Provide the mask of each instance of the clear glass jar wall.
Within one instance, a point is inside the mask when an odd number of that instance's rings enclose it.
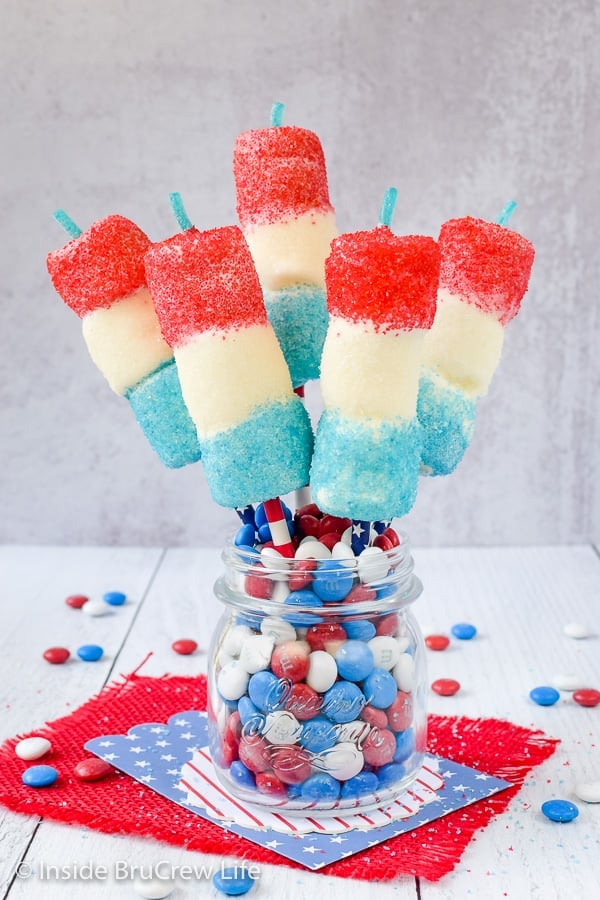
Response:
[[[209,655],[209,741],[217,775],[230,792],[245,801],[290,811],[364,809],[384,804],[410,785],[421,767],[426,741],[426,672],[423,639],[409,606],[423,590],[414,573],[408,538],[402,534],[400,545],[389,551],[348,560],[275,560],[269,569],[259,554],[228,544],[223,555],[226,570],[215,586],[215,594],[227,607],[215,633]]]

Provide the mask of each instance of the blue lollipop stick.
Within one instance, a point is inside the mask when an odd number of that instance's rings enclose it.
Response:
[[[499,216],[496,220],[496,224],[497,224],[503,227],[507,226],[518,204],[514,201],[509,201],[505,206]]]
[[[182,231],[188,230],[194,226],[188,216],[183,203],[181,195],[179,192],[173,192],[169,194],[169,201],[174,215]]]
[[[380,225],[381,225],[391,228],[391,226],[396,204],[398,192],[395,187],[389,187],[385,193],[382,204],[379,220]]]
[[[272,127],[281,127],[283,120],[283,116],[285,108],[284,103],[277,102],[272,105],[270,121]]]
[[[64,210],[58,209],[53,214],[54,218],[61,226],[73,239],[77,238],[82,234],[82,230]]]

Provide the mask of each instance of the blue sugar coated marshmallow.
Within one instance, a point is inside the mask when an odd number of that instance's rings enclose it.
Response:
[[[318,753],[331,748],[337,742],[337,732],[335,727],[330,720],[321,716],[318,716],[303,724],[301,735],[299,739],[300,745],[311,752]]]
[[[247,787],[253,789],[256,787],[255,776],[241,761],[237,760],[232,763],[229,770],[229,773],[233,781],[241,787]]]
[[[541,807],[542,813],[550,820],[563,823],[569,822],[575,819],[579,814],[579,810],[577,806],[569,801],[556,799],[544,802]]]
[[[457,623],[451,627],[451,634],[456,638],[460,640],[470,640],[477,635],[477,630],[475,626],[469,623]]]
[[[91,644],[80,646],[77,650],[77,654],[80,660],[94,662],[100,660],[104,652],[102,646]]]
[[[311,471],[310,482],[314,499],[318,506],[333,515],[349,517],[356,520],[384,520],[394,516],[402,516],[410,511],[416,498],[420,466],[420,429],[417,421],[394,420],[394,424],[386,422],[378,423],[377,427],[342,416],[339,412],[326,410],[319,420]]]
[[[376,635],[376,628],[374,624],[367,620],[357,620],[352,622],[344,623],[343,627],[348,638],[352,640],[365,641],[371,640]]]
[[[283,680],[280,681],[273,673],[263,670],[251,676],[248,685],[248,694],[250,699],[261,712],[270,713],[283,708],[286,699],[289,692],[288,687]]]
[[[411,728],[397,734],[396,735],[396,750],[393,757],[393,761],[396,763],[401,763],[408,759],[411,756],[415,749],[416,744],[414,730]]]
[[[267,315],[275,333],[287,363],[294,388],[303,385],[308,381],[319,378],[321,357],[328,326],[328,313],[324,288],[308,283],[300,283],[275,291],[264,291],[264,299]]]
[[[22,781],[24,785],[36,788],[51,786],[58,778],[58,771],[53,767],[46,765],[36,765],[28,768],[22,774]]]
[[[335,658],[340,676],[348,681],[353,682],[363,681],[373,670],[374,666],[374,659],[372,651],[367,645],[360,641],[354,640],[348,640],[341,645],[336,654]]]
[[[394,677],[386,670],[375,668],[367,677],[363,683],[363,691],[369,704],[378,709],[385,709],[393,703],[397,696],[398,688]]]
[[[463,457],[471,441],[474,425],[476,409],[476,401],[468,397],[461,391],[454,388],[444,379],[430,372],[421,376],[417,404],[417,415],[422,431],[422,444],[421,457],[423,464],[429,468],[432,475],[446,475],[452,473]]]
[[[318,773],[308,777],[303,783],[301,787],[301,795],[303,799],[311,801],[335,801],[340,796],[340,783],[331,776],[325,773]]]
[[[248,872],[243,865],[227,868],[223,868],[213,876],[213,884],[216,889],[222,893],[229,896],[237,896],[245,894],[252,888],[255,880]]]
[[[304,589],[290,592],[284,602],[284,606],[291,607],[297,606],[300,607],[319,608],[323,606],[322,600],[314,594],[312,590]],[[286,621],[295,626],[308,626],[317,624],[323,621],[322,617],[306,612],[290,613],[286,612],[282,617]]]
[[[201,457],[196,428],[184,403],[174,358],[171,358],[124,394],[144,434],[152,448],[167,468],[178,468],[198,461]]]
[[[118,591],[108,591],[103,594],[103,601],[112,606],[121,606],[125,604],[127,598],[125,593]]]
[[[366,704],[366,699],[363,693],[356,684],[346,681],[338,681],[324,694],[322,710],[329,719],[338,724],[345,724],[357,718]]]
[[[324,560],[313,573],[313,581],[311,585],[313,592],[324,602],[338,602],[343,600],[350,592],[354,584],[354,576],[352,571],[346,566],[336,560]]]
[[[369,794],[374,793],[379,786],[379,778],[373,773],[363,772],[349,779],[342,785],[341,794],[342,799],[350,799]]]
[[[212,437],[201,439],[202,461],[210,491],[215,502],[226,507],[243,507],[262,497],[275,497],[300,488],[309,483],[309,473],[313,442],[312,426],[307,412],[298,396],[294,395],[287,400],[269,403],[256,407],[247,420]]]
[[[560,698],[560,694],[558,690],[550,686],[539,686],[530,690],[529,695],[530,699],[540,706],[550,706],[556,703]]]

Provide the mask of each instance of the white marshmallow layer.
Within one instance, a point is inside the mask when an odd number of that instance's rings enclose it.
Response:
[[[500,359],[504,336],[504,328],[495,316],[480,309],[445,290],[439,290],[437,300],[437,306],[434,324],[426,336],[423,351],[423,365],[440,375],[454,386],[458,387],[471,397],[483,396],[487,391]]]
[[[296,218],[266,225],[247,227],[244,232],[263,290],[276,291],[292,285],[308,283],[324,287],[324,262],[330,252],[330,243],[337,234],[334,213],[308,212]]]
[[[118,394],[123,394],[152,372],[162,363],[172,358],[173,353],[163,338],[152,300],[146,287],[142,287],[132,295],[114,303],[111,307],[98,309],[85,316],[82,321],[83,336],[93,361],[106,378],[111,388]]]
[[[184,400],[200,437],[212,437],[218,433],[241,424],[249,418],[255,408],[265,404],[289,399],[294,394],[289,372],[272,327],[263,325],[255,325],[230,331],[216,330],[196,334],[184,345],[174,351]]]
[[[383,421],[398,417],[411,419],[415,417],[424,330],[395,331],[377,332],[372,322],[355,323],[336,316],[331,316],[321,363],[321,389],[325,407],[330,410],[337,409],[348,417],[362,419],[366,418]]]

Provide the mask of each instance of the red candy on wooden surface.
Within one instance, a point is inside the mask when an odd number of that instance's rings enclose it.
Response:
[[[442,225],[438,240],[441,252],[440,287],[485,311],[497,315],[502,325],[506,325],[517,313],[527,288],[534,258],[534,246],[521,235],[503,226],[470,217],[449,220]]]
[[[184,346],[194,335],[216,329],[228,331],[255,325],[268,325],[262,291],[249,249],[240,229],[236,225],[204,232],[189,229],[151,247],[145,257],[146,275],[164,338],[171,347]]]
[[[65,598],[65,603],[70,607],[76,609],[80,609],[83,605],[89,601],[88,597],[84,595],[71,595]]]
[[[59,647],[52,647],[43,652],[43,658],[51,664],[63,664],[70,656],[70,652],[67,648]]]
[[[593,689],[579,689],[574,691],[572,696],[576,703],[585,707],[594,707],[600,704],[600,691]]]
[[[425,638],[425,643],[428,648],[435,651],[444,651],[449,645],[450,641],[448,637],[444,635],[439,635],[427,635]]]
[[[239,220],[243,227],[273,223],[285,219],[295,218],[311,211],[331,212],[324,155],[319,138],[314,132],[294,126],[278,126],[265,129],[247,131],[238,136],[235,144],[233,165],[237,199],[237,212]]]
[[[431,689],[440,696],[452,696],[457,693],[460,688],[460,683],[454,679],[442,678],[443,679],[438,679],[431,684]]]
[[[190,655],[196,651],[198,647],[198,645],[196,641],[189,639],[178,639],[172,643],[172,649],[177,653],[181,655]]]
[[[99,308],[110,308],[114,302],[129,296],[146,284],[144,257],[151,243],[148,237],[131,221],[119,215],[112,215],[94,223],[78,237],[70,241],[64,247],[47,255],[47,268],[56,291],[67,305],[81,318]]]
[[[376,330],[430,328],[435,314],[440,261],[439,245],[431,238],[424,236],[396,236],[389,228],[380,226],[371,231],[342,234],[331,242],[331,254],[325,262],[328,307],[330,314],[359,323],[372,321]]]
[[[74,773],[79,780],[85,782],[95,782],[117,771],[106,761],[97,757],[90,757],[79,762],[74,769]]]

